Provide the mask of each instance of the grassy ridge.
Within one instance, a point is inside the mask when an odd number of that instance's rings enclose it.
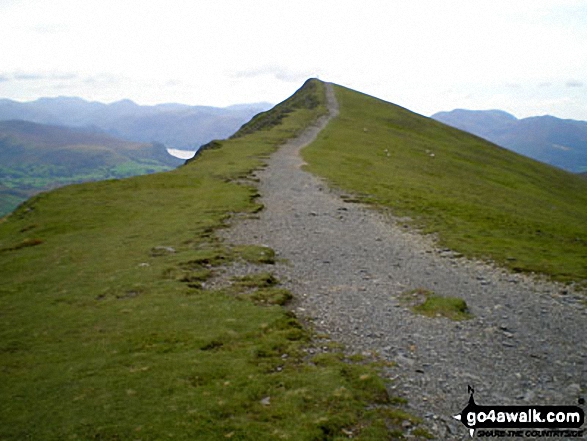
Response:
[[[392,209],[398,215],[411,217],[417,226],[428,232],[438,232],[441,244],[471,256],[494,260],[515,270],[542,272],[562,281],[579,281],[587,279],[587,182],[579,177],[518,155],[473,136],[413,113],[395,105],[340,87],[335,88],[341,108],[340,116],[321,133],[318,140],[302,152],[309,165],[309,170],[325,177],[342,189],[362,195],[364,200]]]
[[[0,440],[35,440],[92,439],[97,440],[158,439],[211,440],[338,439],[351,432],[358,439],[382,439],[408,415],[388,407],[390,401],[382,381],[370,367],[343,362],[337,351],[313,356],[304,351],[311,335],[280,305],[289,298],[271,277],[261,275],[237,282],[223,291],[206,290],[204,284],[216,266],[239,258],[261,262],[271,260],[271,252],[258,246],[230,248],[219,242],[212,233],[231,212],[253,212],[260,207],[253,201],[257,190],[233,182],[261,165],[262,158],[325,111],[322,85],[318,83],[310,93],[320,102],[312,108],[298,107],[275,125],[223,143],[223,147],[203,152],[197,161],[170,172],[121,180],[70,186],[32,198],[0,224]]]

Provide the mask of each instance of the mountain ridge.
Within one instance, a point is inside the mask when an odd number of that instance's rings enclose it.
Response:
[[[423,425],[447,432],[437,439],[460,439],[467,434],[442,406],[460,406],[462,378],[492,377],[488,389],[514,405],[543,368],[549,373],[537,393],[551,403],[581,389],[572,382],[585,345],[580,303],[570,305],[568,291],[547,293],[531,284],[523,291],[540,297],[529,302],[510,303],[509,292],[533,279],[531,275],[511,273],[536,271],[571,282],[585,277],[587,184],[579,177],[521,156],[472,135],[381,100],[334,85],[340,112],[302,152],[307,170],[319,176],[311,193],[333,199],[330,207],[304,205],[308,190],[301,181],[289,186],[278,169],[273,176],[292,193],[281,198],[274,229],[245,235],[244,244],[225,241],[219,236],[230,221],[251,221],[266,214],[259,196],[263,182],[255,170],[272,173],[265,160],[327,113],[325,85],[314,79],[278,108],[254,119],[238,136],[218,142],[191,162],[170,172],[66,187],[34,197],[0,222],[0,310],[0,363],[0,394],[8,404],[0,414],[0,437],[8,439],[198,439],[374,439],[431,437],[408,412],[422,408]],[[335,317],[343,324],[331,334],[308,331],[297,316],[304,308],[282,308],[292,295],[275,275],[277,266],[294,268],[295,262],[261,242],[266,232],[289,241],[291,250],[322,276],[318,284],[303,273],[295,281],[302,283],[301,297],[312,297],[325,314],[313,322],[319,330]],[[443,318],[417,316],[397,301],[411,289],[437,289],[432,273],[442,275],[446,292],[464,292],[477,319],[458,324]],[[408,259],[400,257],[386,239],[391,235],[381,221],[362,238],[365,216],[387,218],[388,210],[406,236],[434,232],[442,249],[430,260],[424,250],[406,245]],[[453,267],[465,267],[458,252],[506,266],[504,291],[499,280],[475,277],[475,262],[466,283],[455,283]],[[338,333],[364,344],[365,349],[348,356],[330,336]],[[349,250],[338,248],[338,240],[351,228],[356,238]],[[384,376],[397,371],[392,387],[370,367],[375,359]],[[416,274],[411,268],[425,258],[435,265]],[[281,234],[291,222],[303,225],[298,234]],[[521,316],[532,316],[535,327],[526,331]],[[554,343],[536,337],[563,331]],[[294,197],[302,200],[301,209],[292,210]],[[234,275],[249,262],[252,272]],[[320,245],[339,260],[324,258]],[[381,210],[368,210],[354,203],[363,202]],[[344,261],[348,269],[338,272],[337,261]],[[417,405],[404,406],[406,398]]]
[[[110,135],[131,141],[142,142],[160,142],[170,148],[193,149],[213,139],[221,139],[229,136],[241,125],[259,112],[267,109],[271,104],[263,103],[239,104],[222,108],[209,106],[193,106],[175,103],[166,103],[149,106],[144,106],[127,99],[108,104],[92,101],[87,101],[78,97],[63,97],[51,98],[47,97],[28,102],[20,102],[7,99],[0,100],[0,120],[25,120],[42,124],[60,125],[70,127],[97,127]]]

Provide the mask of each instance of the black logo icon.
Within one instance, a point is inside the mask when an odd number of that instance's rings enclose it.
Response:
[[[481,406],[476,404],[474,398],[474,389],[468,385],[469,400],[468,405],[457,415],[453,416],[469,429],[471,437],[477,429],[506,429],[510,428],[525,429],[540,429],[544,428],[553,429],[579,429],[584,423],[585,417],[582,409],[577,406]]]

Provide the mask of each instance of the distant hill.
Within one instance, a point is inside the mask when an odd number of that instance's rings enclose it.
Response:
[[[152,106],[141,106],[127,99],[110,104],[90,102],[74,97],[59,97],[57,98],[42,98],[32,102],[18,102],[6,99],[0,99],[0,120],[24,120],[44,124],[90,128],[96,131],[101,131],[122,139],[139,142],[159,142],[170,148],[183,149],[194,149],[214,139],[223,139],[231,135],[242,125],[258,113],[272,107],[267,103],[242,104],[223,108],[203,106],[191,106],[179,104],[163,104]]]
[[[575,173],[587,171],[587,122],[581,121],[561,119],[551,116],[542,116],[519,119],[505,112],[497,110],[477,111],[459,109],[449,112],[441,112],[434,114],[432,118],[451,126],[471,133],[526,156]]]
[[[150,144],[125,141],[103,133],[90,132],[86,130],[39,124],[26,121],[15,120],[13,121],[0,121],[0,216],[10,212],[21,202],[38,192],[68,184],[112,178],[119,178],[160,171],[168,170],[182,163],[182,161],[169,155],[162,144],[154,143]]]
[[[72,183],[131,176],[170,169],[184,162],[170,155],[165,148],[192,150],[215,139],[227,138],[256,114],[272,106],[266,103],[241,104],[223,108],[177,104],[163,104],[152,106],[141,106],[128,99],[109,104],[90,102],[74,97],[42,98],[35,101],[23,103],[0,98],[0,216],[10,212],[21,202],[40,191]]]

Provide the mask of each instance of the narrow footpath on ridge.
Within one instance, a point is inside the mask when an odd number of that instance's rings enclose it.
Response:
[[[408,398],[408,410],[424,419],[424,425],[439,439],[451,440],[470,439],[467,429],[452,418],[468,403],[467,385],[474,387],[476,403],[482,405],[577,405],[578,397],[587,395],[587,311],[580,298],[564,286],[496,268],[484,263],[472,261],[436,247],[432,239],[404,229],[397,219],[361,204],[344,202],[340,192],[330,189],[325,182],[302,169],[301,149],[313,141],[330,119],[338,115],[338,107],[332,86],[327,84],[329,114],[297,138],[286,143],[271,157],[266,168],[255,173],[264,208],[256,219],[232,219],[231,226],[220,234],[228,243],[265,245],[275,250],[279,262],[269,268],[296,297],[291,309],[302,319],[311,320],[317,330],[346,345],[347,350],[360,353],[376,351],[381,358],[396,363],[384,371],[392,395]],[[419,288],[430,290],[440,295],[460,297],[466,301],[474,318],[458,322],[442,318],[430,318],[415,314],[399,300],[400,294]]]

